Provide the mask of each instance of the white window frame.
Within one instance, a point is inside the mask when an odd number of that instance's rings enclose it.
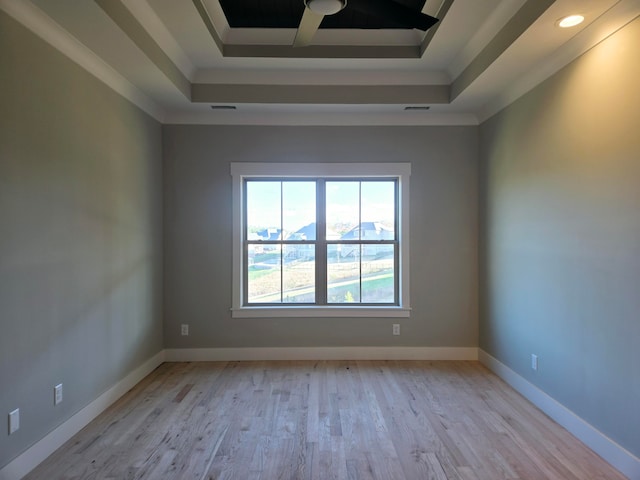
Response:
[[[290,317],[409,317],[411,309],[410,304],[410,263],[409,226],[410,222],[409,195],[411,163],[270,163],[232,162],[231,166],[232,186],[233,245],[232,256],[232,318]],[[398,293],[399,305],[365,306],[352,305],[347,307],[331,305],[269,306],[244,306],[243,295],[243,282],[244,268],[243,261],[244,203],[243,186],[245,178],[306,178],[342,178],[398,178],[399,242],[399,264]]]

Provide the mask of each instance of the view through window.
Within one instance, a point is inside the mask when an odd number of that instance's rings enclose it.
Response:
[[[398,182],[396,178],[355,179],[351,178],[284,178],[244,178],[244,297],[246,305],[350,305],[398,305],[398,270],[399,254],[398,221]]]

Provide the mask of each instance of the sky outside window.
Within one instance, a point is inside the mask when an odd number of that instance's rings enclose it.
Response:
[[[285,234],[291,234],[316,221],[316,189],[315,182],[303,181],[248,181],[247,186],[247,225],[251,233],[265,228],[284,229]],[[392,231],[395,221],[395,183],[391,181],[327,181],[326,189],[327,236],[337,233],[343,233],[361,222],[380,222]]]

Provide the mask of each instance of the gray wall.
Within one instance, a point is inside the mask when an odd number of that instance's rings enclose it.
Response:
[[[105,391],[162,348],[161,289],[161,126],[0,11],[0,432],[0,468]],[[7,436],[7,412],[20,407],[22,428],[12,436]],[[64,403],[53,407],[53,385],[64,383]]]
[[[640,88],[640,20],[636,20],[481,126],[481,259],[481,306],[480,347],[529,380],[624,447],[640,457]],[[539,354],[539,371],[530,368],[530,353]]]
[[[350,346],[477,346],[477,127],[304,127],[191,126],[163,126],[164,182],[164,242],[165,346],[169,348],[224,347]],[[392,337],[391,324],[398,320],[375,318],[287,318],[231,319],[232,234],[230,162],[411,162],[411,296],[413,311],[410,319],[401,319],[402,336]],[[181,323],[190,324],[190,336],[180,336]]]

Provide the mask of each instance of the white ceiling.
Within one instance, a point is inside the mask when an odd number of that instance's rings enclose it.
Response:
[[[144,109],[165,123],[280,124],[476,124],[494,113],[639,15],[640,0],[556,0],[540,15],[523,14],[541,0],[454,0],[421,58],[390,59],[364,58],[268,58],[224,56],[191,0],[0,0],[1,8]],[[295,34],[295,29],[263,30],[229,29],[216,0],[202,0],[222,42],[228,45],[280,45],[287,49]],[[320,31],[313,42],[318,45],[419,45],[425,35],[418,31]],[[451,85],[452,95],[446,101],[426,102],[425,96],[397,95],[403,101],[395,103],[396,94],[422,85],[427,93]],[[272,95],[272,87],[293,86],[303,93],[308,89],[309,100],[289,101],[286,94]],[[212,101],[191,101],[190,84],[212,85]],[[578,12],[587,18],[583,24],[568,30],[556,27],[558,18]],[[220,92],[232,92],[234,86],[252,86],[251,95],[216,93],[216,85],[226,86]],[[437,11],[442,0],[428,0],[423,11],[430,13]],[[212,111],[211,104],[235,104],[236,111]],[[323,90],[327,86],[343,87],[347,99]],[[404,111],[406,105],[430,105],[430,111]],[[349,94],[357,95],[363,86],[360,101],[349,102]]]

